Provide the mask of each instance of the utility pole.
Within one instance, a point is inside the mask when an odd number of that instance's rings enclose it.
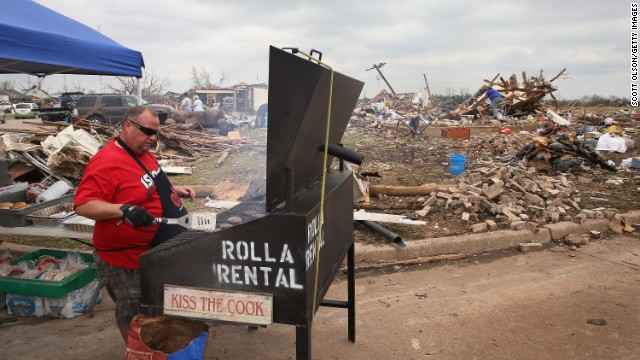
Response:
[[[382,73],[381,68],[387,63],[378,63],[380,64],[375,64],[370,68],[365,70],[368,71],[374,69],[376,69],[381,77],[389,88],[393,96],[397,95],[387,80]]]
[[[427,79],[426,74],[423,74],[423,75],[425,82],[427,93],[430,100],[431,100],[431,95],[428,82]]]
[[[431,94],[430,91],[429,85],[427,79],[426,74],[423,74],[423,75],[425,82],[427,92],[429,101],[433,106],[433,99]]]

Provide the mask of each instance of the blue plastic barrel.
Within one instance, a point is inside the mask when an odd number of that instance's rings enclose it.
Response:
[[[465,169],[466,157],[466,155],[462,154],[454,154],[450,155],[450,171],[452,175],[458,175],[463,173]]]

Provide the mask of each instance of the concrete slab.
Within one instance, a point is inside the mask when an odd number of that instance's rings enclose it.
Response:
[[[587,220],[583,223],[569,222],[560,222],[558,223],[545,225],[544,228],[549,229],[552,239],[557,241],[565,237],[570,234],[580,234],[587,233],[594,230],[603,232],[609,230],[608,226],[609,220],[605,219],[599,219],[597,220]]]

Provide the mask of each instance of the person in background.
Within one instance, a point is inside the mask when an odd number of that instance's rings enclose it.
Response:
[[[195,198],[195,192],[190,186],[172,186],[167,176],[160,167],[156,158],[149,150],[156,141],[160,123],[156,111],[146,106],[135,106],[125,113],[120,135],[112,139],[88,162],[74,198],[74,208],[77,214],[95,220],[93,236],[94,258],[98,274],[98,279],[114,300],[116,323],[125,342],[132,318],[140,312],[140,290],[139,255],[184,231],[181,226],[156,223],[155,219],[160,217],[175,218],[186,215],[187,211],[179,198]]]
[[[493,118],[498,119],[499,104],[504,100],[504,97],[496,90],[490,87],[489,87],[483,95],[483,96],[479,98],[475,103],[479,105],[484,103],[487,98],[491,101],[492,114]]]
[[[265,103],[261,105],[257,108],[256,115],[256,120],[255,127],[258,128],[264,127],[266,126],[268,110],[268,105],[269,104]]]
[[[217,133],[221,136],[228,136],[229,131],[229,127],[227,122],[225,118],[221,118],[223,119],[218,120],[219,133]]]
[[[193,111],[196,112],[200,112],[204,111],[203,106],[203,104],[198,95],[194,95],[193,100]]]
[[[186,112],[191,112],[192,110],[192,101],[189,97],[187,93],[186,92],[183,94],[183,98],[181,102],[180,110]]]

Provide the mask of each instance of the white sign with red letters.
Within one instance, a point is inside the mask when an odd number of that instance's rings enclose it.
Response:
[[[245,324],[262,325],[272,325],[273,294],[229,291],[169,285],[165,285],[164,292],[164,314],[215,320]]]

